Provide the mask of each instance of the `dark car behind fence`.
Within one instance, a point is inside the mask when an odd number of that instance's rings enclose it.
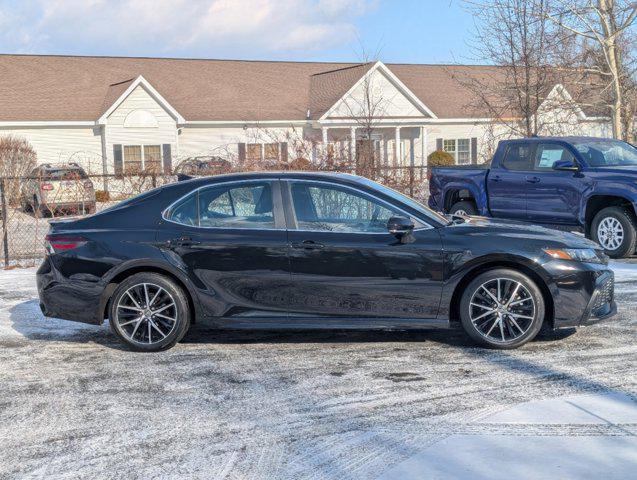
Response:
[[[152,174],[88,175],[80,179],[66,179],[66,189],[63,193],[48,194],[46,204],[40,205],[23,197],[25,191],[32,192],[34,188],[50,188],[42,179],[30,176],[18,177],[0,177],[0,260],[5,267],[16,265],[21,266],[36,266],[44,254],[44,241],[49,228],[49,221],[89,214],[94,211],[98,212],[123,200],[160,186],[178,181],[178,175]],[[384,166],[368,172],[361,172],[354,168],[343,167],[327,169],[329,171],[360,174],[366,173],[366,177],[402,192],[426,204],[428,194],[427,167],[421,166],[402,167]],[[87,191],[90,187],[92,196],[87,196]],[[280,165],[276,169],[282,169]]]

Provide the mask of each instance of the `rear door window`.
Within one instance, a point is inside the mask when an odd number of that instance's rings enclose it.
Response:
[[[270,182],[258,182],[256,183],[213,186],[196,191],[172,207],[167,213],[167,219],[180,224],[209,228],[271,229],[275,227],[272,191],[272,186]]]
[[[531,145],[520,143],[518,144],[513,144],[508,147],[503,162],[504,169],[515,171],[528,171],[532,170],[531,153]]]

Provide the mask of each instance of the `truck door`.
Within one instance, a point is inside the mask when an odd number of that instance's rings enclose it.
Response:
[[[561,224],[577,224],[578,207],[583,185],[580,172],[553,170],[553,165],[557,160],[576,162],[574,155],[567,146],[558,143],[542,142],[537,145],[534,155],[533,170],[527,178],[527,212],[528,220],[538,223]]]
[[[500,164],[500,168],[490,170],[487,179],[487,187],[489,199],[489,207],[493,217],[526,220],[527,216],[527,201],[526,196],[527,184],[526,177],[532,173],[532,155],[533,145],[529,143],[514,143],[508,145]]]

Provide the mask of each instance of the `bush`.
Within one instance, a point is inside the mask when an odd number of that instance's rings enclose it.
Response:
[[[106,202],[110,201],[110,192],[102,190],[96,190],[95,193],[95,197],[97,202]]]
[[[442,150],[438,150],[431,153],[427,158],[427,162],[428,166],[432,167],[437,166],[450,166],[456,164],[453,156],[447,152]]]

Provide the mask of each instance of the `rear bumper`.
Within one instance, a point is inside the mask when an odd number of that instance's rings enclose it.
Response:
[[[100,301],[102,296],[103,288],[100,284],[84,280],[72,280],[61,276],[55,269],[50,257],[46,257],[36,273],[36,280],[38,291],[40,309],[45,316],[86,323],[101,324],[103,320],[100,315],[101,309]]]

